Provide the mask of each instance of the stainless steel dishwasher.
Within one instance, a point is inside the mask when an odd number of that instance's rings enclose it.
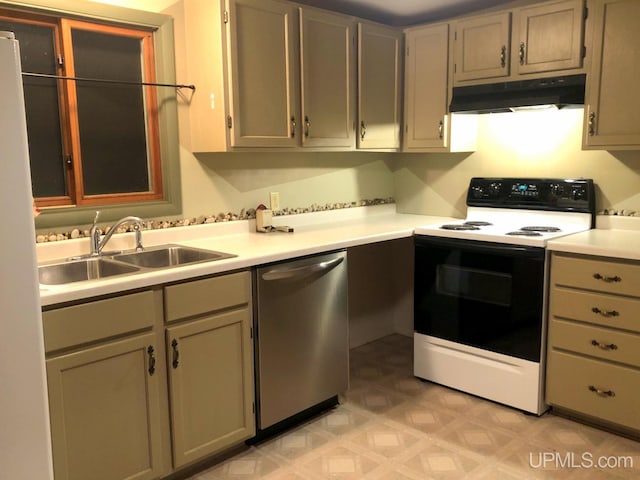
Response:
[[[348,389],[348,325],[347,258],[345,250],[269,265],[255,270],[255,283],[257,296],[256,309],[256,341],[257,421],[258,431],[271,427],[277,428],[279,423],[320,404],[337,403],[338,395]]]

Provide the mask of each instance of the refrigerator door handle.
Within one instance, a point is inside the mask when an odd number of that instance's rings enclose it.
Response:
[[[339,257],[334,259],[307,266],[299,267],[283,270],[274,270],[262,274],[261,278],[266,281],[289,280],[308,276],[318,272],[327,271],[333,268],[343,262],[344,257]]]

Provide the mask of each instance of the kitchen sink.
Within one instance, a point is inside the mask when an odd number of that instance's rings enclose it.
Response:
[[[72,257],[66,261],[39,265],[38,270],[40,284],[47,285],[58,285],[90,280],[95,280],[113,276],[142,272],[146,270],[174,267],[235,257],[236,255],[222,252],[170,244],[166,244],[138,251],[115,252],[98,256]]]
[[[119,263],[103,258],[89,258],[85,259],[47,265],[38,266],[39,282],[46,285],[55,285],[71,283],[88,280],[102,279],[102,278],[131,273],[141,270],[135,266],[123,263]]]
[[[236,255],[221,252],[176,245],[162,245],[164,246],[153,247],[137,252],[126,253],[110,257],[114,260],[145,268],[163,268],[203,262],[212,261],[235,257]]]

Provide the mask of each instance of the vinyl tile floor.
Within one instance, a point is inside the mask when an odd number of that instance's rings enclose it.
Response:
[[[375,480],[482,479],[490,480],[557,479],[640,479],[640,443],[548,413],[539,417],[416,378],[412,374],[412,339],[401,335],[392,335],[354,349],[350,353],[350,388],[339,405],[277,436],[264,441],[194,476],[190,480],[254,479],[277,480],[368,479]]]

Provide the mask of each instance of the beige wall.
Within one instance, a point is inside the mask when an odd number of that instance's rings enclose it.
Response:
[[[269,191],[280,191],[282,207],[298,207],[379,197],[395,196],[400,212],[440,215],[464,216],[466,188],[471,176],[591,177],[597,182],[598,209],[607,208],[640,210],[640,152],[581,151],[582,109],[551,112],[530,112],[484,115],[480,117],[477,152],[469,154],[311,153],[222,153],[193,155],[188,149],[189,127],[187,107],[184,103],[179,107],[181,148],[181,165],[184,217],[223,211],[236,211],[268,202]],[[147,10],[162,11],[174,4],[175,0],[100,0],[101,2]],[[180,37],[180,25],[176,25],[178,82],[188,83]]]
[[[402,212],[454,216],[464,216],[466,209],[465,204],[466,188],[471,176],[518,176],[571,178],[576,177],[594,178],[596,185],[598,211],[604,208],[640,210],[640,151],[614,152],[581,150],[582,121],[583,108],[557,111],[505,113],[479,116],[478,147],[474,153],[436,154],[402,154],[395,157],[392,166],[394,172],[395,194],[398,210]]]

